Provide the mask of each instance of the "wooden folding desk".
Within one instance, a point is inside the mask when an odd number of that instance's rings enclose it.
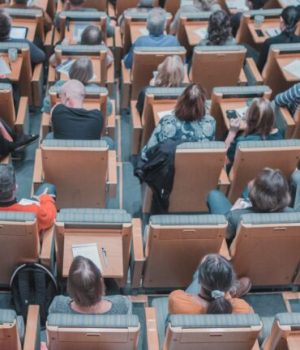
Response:
[[[184,26],[185,30],[188,40],[189,45],[193,47],[194,46],[198,45],[201,41],[205,39],[205,38],[194,32],[201,28],[203,28],[207,30],[208,26],[208,21],[201,21],[197,22],[193,21],[191,22],[187,22]]]
[[[62,273],[63,277],[68,277],[69,271],[73,258],[72,245],[77,244],[81,244],[96,243],[98,248],[100,262],[103,269],[102,273],[103,277],[108,278],[123,278],[123,255],[122,236],[115,233],[108,229],[106,234],[93,233],[89,232],[84,234],[82,232],[66,233],[64,239],[63,266]]]
[[[168,101],[153,101],[152,107],[154,119],[155,126],[159,123],[160,119],[159,114],[157,114],[161,112],[174,110],[175,106],[176,106],[177,100],[170,101],[170,100]]]
[[[268,29],[275,28],[280,30],[280,18],[278,17],[279,18],[265,19],[264,21],[259,27],[255,25],[254,20],[251,20],[248,24],[248,28],[251,34],[251,36],[255,44],[260,45],[262,45],[266,39],[270,38],[270,36],[267,32]],[[255,31],[260,30],[261,30],[263,34],[263,36],[259,36],[257,32]]]
[[[230,128],[230,121],[228,117],[227,116],[226,111],[238,109],[247,106],[247,101],[248,100],[240,98],[242,99],[227,99],[220,102],[220,109],[221,109],[224,122],[225,125],[228,131]],[[240,130],[245,130],[247,125],[245,119],[242,119],[241,122],[240,126]]]
[[[20,54],[18,54],[17,60],[13,62],[10,62],[8,57],[8,53],[6,52],[2,52],[1,51],[0,56],[7,64],[10,68],[11,72],[10,74],[6,75],[6,78],[10,80],[11,82],[16,83],[20,81],[21,72],[23,61],[22,55]]]
[[[287,55],[281,55],[275,59],[279,67],[286,82],[290,85],[300,81],[300,77],[298,77],[294,75],[291,74],[284,69],[285,66],[291,63],[295,60],[300,60],[300,54],[291,54]]]

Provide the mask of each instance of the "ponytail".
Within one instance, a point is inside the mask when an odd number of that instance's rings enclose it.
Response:
[[[214,299],[210,302],[207,310],[207,314],[231,314],[232,312],[232,306],[230,302],[223,297],[218,297],[220,298]]]

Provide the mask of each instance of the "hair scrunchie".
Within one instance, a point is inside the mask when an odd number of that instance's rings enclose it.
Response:
[[[214,290],[212,291],[211,292],[211,296],[214,300],[215,299],[221,298],[225,296],[225,292],[218,290]]]

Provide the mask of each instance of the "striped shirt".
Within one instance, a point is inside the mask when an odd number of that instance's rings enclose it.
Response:
[[[300,83],[298,83],[294,85],[289,89],[279,94],[275,97],[275,103],[277,106],[284,107],[288,107],[289,111],[294,115],[297,109],[300,104]]]

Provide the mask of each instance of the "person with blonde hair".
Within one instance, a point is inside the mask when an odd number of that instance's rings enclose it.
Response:
[[[79,80],[69,80],[63,84],[60,90],[60,94],[61,102],[56,104],[51,111],[51,115],[53,131],[53,135],[55,139],[89,140],[95,140],[100,139],[103,125],[103,117],[101,111],[97,109],[87,110],[83,108],[83,103],[85,95],[85,87]]]
[[[177,55],[172,56],[168,56],[158,67],[156,72],[154,72],[154,78],[150,81],[150,86],[161,87],[179,87],[183,85],[184,75],[184,65],[182,59]],[[141,116],[143,111],[144,105],[145,95],[147,87],[143,88],[138,97],[136,107]]]

